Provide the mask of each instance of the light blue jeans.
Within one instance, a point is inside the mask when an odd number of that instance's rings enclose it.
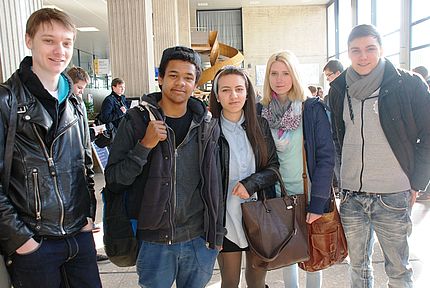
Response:
[[[285,288],[297,288],[299,287],[298,274],[299,273],[298,269],[299,269],[297,264],[294,264],[283,268],[283,276]],[[321,288],[322,282],[322,271],[319,271],[315,272],[306,272],[306,288]]]
[[[175,280],[177,288],[202,288],[208,283],[212,276],[215,261],[218,254],[218,249],[208,249],[203,238],[199,237],[188,241],[172,244],[164,244],[142,241],[136,265],[139,278],[139,283],[140,287],[159,288],[171,287]]]
[[[371,263],[375,239],[374,235],[376,234],[384,256],[385,271],[388,277],[388,287],[393,288],[400,288],[413,287],[412,278],[412,271],[409,261],[409,253],[408,238],[412,230],[412,225],[410,217],[410,192],[406,191],[397,193],[381,194],[354,193],[344,189],[341,196],[340,213],[342,222],[347,240],[350,260],[351,288],[373,288],[373,269]]]

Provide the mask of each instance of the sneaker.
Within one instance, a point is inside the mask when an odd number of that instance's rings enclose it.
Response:
[[[109,260],[109,258],[105,255],[101,254],[97,254],[96,256],[97,262],[99,262]]]
[[[420,192],[416,199],[416,201],[430,201],[430,193],[426,192]]]

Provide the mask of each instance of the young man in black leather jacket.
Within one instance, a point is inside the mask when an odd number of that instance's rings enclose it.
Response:
[[[16,137],[13,146],[11,168],[8,189],[0,185],[0,248],[7,256],[7,263],[13,286],[27,288],[66,287],[101,287],[96,260],[96,254],[92,231],[95,209],[94,185],[90,141],[87,125],[76,98],[72,94],[72,84],[67,76],[62,73],[71,60],[76,33],[76,29],[69,16],[56,9],[44,8],[33,13],[27,21],[26,34],[26,44],[33,56],[24,58],[19,68],[0,90],[0,163],[2,179],[4,174],[5,152],[8,131],[11,108],[10,103],[17,103]]]

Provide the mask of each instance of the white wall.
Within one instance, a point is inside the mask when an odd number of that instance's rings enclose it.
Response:
[[[255,65],[265,65],[269,57],[274,53],[286,49],[292,51],[306,67],[314,69],[304,74],[313,74],[317,73],[317,82],[311,84],[323,84],[322,69],[326,61],[326,11],[325,6],[277,6],[275,7],[244,7],[242,11],[244,51],[245,61],[245,67],[255,83]],[[256,89],[262,91],[262,86]]]

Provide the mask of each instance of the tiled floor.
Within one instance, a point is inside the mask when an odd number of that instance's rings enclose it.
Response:
[[[415,204],[412,217],[414,223],[414,227],[412,235],[410,239],[411,263],[414,270],[415,280],[415,288],[425,288],[430,287],[430,209],[430,201]],[[137,276],[135,267],[123,268],[117,267],[108,261],[99,263],[100,273],[104,288],[129,288],[138,287],[137,282]],[[348,272],[348,265],[346,260],[344,263],[336,265],[323,271],[323,288],[345,288],[349,287]],[[373,262],[375,278],[375,288],[380,288],[385,287],[386,277],[384,271],[383,257],[379,246],[375,244],[375,250],[373,258]],[[269,272],[267,276],[266,281],[270,288],[284,288],[284,283],[282,279],[282,272],[278,270]],[[213,277],[207,287],[214,288],[220,287],[220,278],[218,266],[216,266],[213,273]],[[99,253],[103,253],[103,249],[102,232],[94,234]],[[96,186],[99,191],[104,184],[103,174],[96,174]],[[99,195],[98,204],[97,223],[101,223],[101,200]],[[305,273],[300,270],[300,283],[301,287],[305,288]],[[246,287],[243,280],[240,287]]]

